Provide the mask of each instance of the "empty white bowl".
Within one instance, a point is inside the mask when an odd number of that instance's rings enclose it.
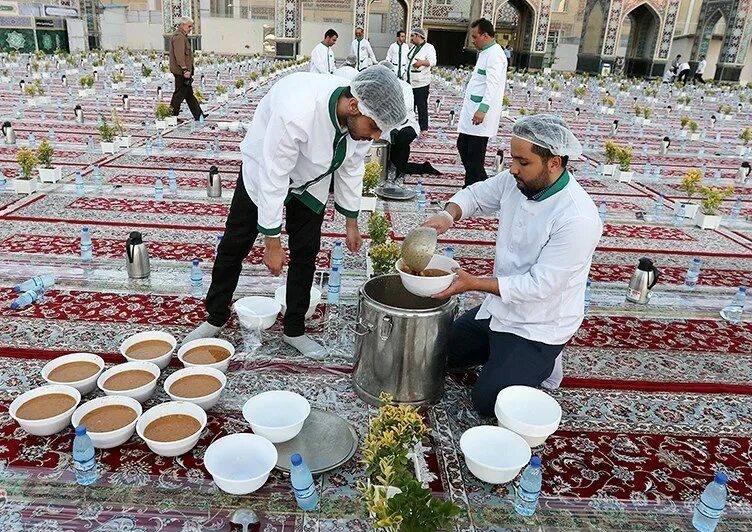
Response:
[[[248,328],[258,328],[267,329],[273,326],[281,309],[281,305],[275,299],[262,296],[249,296],[240,299],[235,302],[233,307],[238,316],[241,325]]]
[[[204,456],[204,465],[219,488],[228,493],[238,495],[244,495],[258,490],[267,480],[270,473],[275,466],[278,458],[278,453],[274,445],[266,439],[254,434],[244,433],[238,433],[225,436],[213,442],[207,449]]]
[[[310,319],[313,315],[318,305],[321,301],[322,295],[321,291],[315,287],[311,287],[310,296],[310,301],[308,309],[305,315],[305,319]],[[275,291],[275,299],[280,305],[282,314],[286,313],[286,286],[279,286]]]
[[[120,351],[123,357],[130,362],[137,361],[147,361],[156,364],[160,369],[164,369],[169,363],[174,351],[177,346],[177,341],[171,334],[161,331],[149,331],[135,334],[129,337],[120,344]],[[171,344],[172,348],[169,352],[157,358],[145,360],[132,358],[126,355],[127,349],[136,343],[148,340],[162,340]]]
[[[81,424],[82,418],[90,412],[98,408],[110,405],[122,405],[132,409],[137,413],[136,417],[132,422],[125,426],[115,430],[106,432],[93,432],[87,429],[87,433],[90,437],[95,448],[109,449],[123,444],[134,434],[136,424],[142,412],[141,404],[136,400],[132,398],[124,396],[105,396],[87,402],[77,408],[73,414],[71,419],[71,423],[74,428]]]
[[[424,277],[413,275],[406,273],[402,270],[404,262],[401,257],[397,262],[395,267],[400,276],[402,283],[406,290],[416,295],[424,297],[429,297],[446,289],[451,285],[456,276],[452,269],[459,268],[459,264],[453,259],[442,255],[434,254],[426,269],[435,268],[449,272],[448,275],[440,277]]]
[[[72,415],[79,403],[81,398],[80,392],[71,386],[55,384],[37,388],[24,393],[18,397],[10,404],[9,410],[9,414],[27,433],[37,436],[46,436],[54,434],[64,429],[70,421]],[[74,405],[66,411],[53,417],[36,420],[28,420],[19,418],[15,415],[19,407],[28,401],[38,396],[56,393],[69,395],[75,399]]]
[[[132,398],[140,402],[143,402],[151,397],[156,387],[158,379],[161,373],[159,368],[155,363],[144,361],[135,361],[117,365],[107,370],[98,377],[97,385],[107,396],[124,396]],[[152,381],[140,387],[127,390],[111,390],[106,388],[105,383],[111,377],[117,374],[129,370],[143,370],[150,373],[155,377]]]
[[[170,401],[155,406],[143,413],[136,425],[136,431],[140,438],[145,441],[148,447],[156,454],[169,457],[178,456],[190,451],[197,443],[207,423],[207,416],[204,410],[197,405],[186,401]],[[144,436],[144,430],[149,424],[159,418],[176,414],[183,414],[193,417],[199,421],[201,427],[193,434],[180,440],[165,442],[160,442],[149,439]]]
[[[500,426],[513,431],[523,437],[532,448],[543,444],[548,437],[558,429],[562,415],[561,407],[556,400],[544,392],[532,387],[518,385],[508,387],[500,391],[497,397],[495,405],[495,413]]]
[[[235,347],[229,342],[225,340],[216,338],[207,338],[205,339],[199,339],[183,344],[178,351],[177,357],[186,368],[192,367],[213,368],[225,373],[229,365],[231,360],[235,353]],[[183,357],[189,350],[199,346],[205,345],[213,345],[221,347],[225,349],[229,352],[229,356],[222,361],[210,364],[197,364],[186,361]]]
[[[100,356],[89,353],[74,353],[62,356],[48,362],[41,370],[42,376],[49,384],[61,384],[73,387],[79,391],[81,395],[86,395],[95,389],[98,377],[102,372],[105,365],[104,361]],[[90,362],[95,364],[100,368],[95,374],[85,379],[73,382],[74,381],[64,382],[54,381],[49,378],[49,374],[55,369],[65,364],[73,362]]]
[[[513,480],[524,466],[531,460],[531,448],[522,437],[515,433],[504,428],[492,426],[478,426],[468,430],[460,437],[460,447],[465,457],[466,464],[471,473],[482,481],[493,484],[504,484]]]
[[[273,443],[279,443],[287,441],[295,437],[300,431],[311,410],[310,404],[306,398],[293,392],[279,390],[265,392],[251,397],[245,404],[242,411],[244,417],[249,423],[254,433],[267,439]]]
[[[212,408],[219,400],[220,396],[226,385],[227,380],[225,374],[221,371],[210,367],[196,366],[182,369],[175,372],[166,379],[164,383],[164,389],[171,399],[178,401],[185,401],[193,403],[205,410]],[[178,380],[191,375],[206,375],[211,376],[219,380],[221,385],[219,389],[212,393],[201,397],[197,397],[189,398],[176,395],[169,391],[170,387]]]

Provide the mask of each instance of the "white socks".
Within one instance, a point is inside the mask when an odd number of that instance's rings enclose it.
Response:
[[[221,328],[212,325],[207,322],[202,323],[184,338],[183,343],[186,343],[194,340],[215,337]]]
[[[556,358],[554,368],[550,376],[544,381],[541,384],[542,387],[547,389],[552,390],[558,389],[563,379],[564,374],[563,369],[563,361],[564,349]]]
[[[296,337],[291,337],[283,334],[283,341],[297,350],[304,356],[315,359],[323,359],[326,355],[327,349],[308,336],[304,335]]]

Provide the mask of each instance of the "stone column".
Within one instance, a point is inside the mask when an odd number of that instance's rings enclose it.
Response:
[[[735,4],[732,12],[733,20],[727,24],[718,63],[716,67],[715,76],[715,81],[739,81],[744,64],[748,45],[752,36],[752,0],[738,0]]]
[[[302,7],[301,0],[276,0],[275,7],[275,35],[277,39],[277,56],[293,56],[300,53],[299,47],[301,31]]]
[[[409,5],[407,33],[409,34],[412,29],[418,27],[422,27],[423,22],[424,8],[425,0],[413,0]]]
[[[369,7],[370,3],[369,0],[354,0],[353,23],[353,29],[357,27],[362,27],[364,31],[364,37],[367,37],[368,29],[368,23]]]

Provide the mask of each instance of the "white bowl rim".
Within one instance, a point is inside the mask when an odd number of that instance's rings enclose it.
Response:
[[[233,308],[237,313],[238,303],[245,301],[252,300],[257,301],[261,300],[271,302],[277,307],[277,311],[273,313],[263,314],[255,314],[259,317],[263,317],[275,315],[275,316],[281,312],[281,306],[279,302],[274,297],[262,296],[255,295],[253,296],[246,296],[237,300],[233,303]],[[243,304],[240,305],[242,311]]]
[[[265,438],[259,435],[252,433],[243,432],[225,435],[213,441],[205,450],[203,460],[204,466],[213,478],[217,478],[224,482],[233,483],[245,483],[255,481],[269,475],[276,466],[278,458],[278,452],[275,445]],[[255,477],[241,480],[228,479],[212,471],[207,463],[206,458],[210,450],[217,443],[227,439],[248,439],[250,436],[253,441],[257,441],[262,445],[269,449],[273,450],[275,457],[274,461],[268,471]],[[214,452],[216,453],[217,447],[214,447]]]
[[[227,383],[227,377],[223,372],[215,368],[210,367],[206,365],[197,365],[179,369],[166,378],[163,384],[163,389],[168,396],[176,398],[172,400],[194,402],[209,398],[223,391]],[[182,378],[193,374],[206,374],[218,379],[221,385],[219,389],[204,396],[194,397],[188,398],[174,394],[169,391],[169,385]]]
[[[162,445],[168,445],[170,446],[183,444],[188,442],[195,438],[198,440],[206,426],[208,421],[206,413],[201,407],[188,401],[174,401],[170,400],[159,404],[152,407],[146,411],[138,418],[136,426],[136,432],[141,439],[148,443],[159,446]],[[196,418],[200,423],[200,428],[194,433],[180,440],[162,441],[158,441],[150,439],[144,436],[143,431],[146,427],[146,421],[142,421],[148,413],[155,409],[167,409],[166,405],[172,406],[172,403],[184,403],[191,406],[187,408],[196,407],[204,417],[197,417],[190,412],[184,414]],[[154,420],[148,421],[150,422],[165,416],[157,416]],[[167,415],[173,415],[173,413],[168,413]],[[197,415],[199,412],[194,410]]]
[[[210,367],[217,364],[223,364],[230,361],[235,354],[236,350],[235,346],[230,342],[224,339],[218,338],[205,338],[201,339],[197,339],[183,344],[177,352],[177,357],[181,363],[188,364],[192,367]],[[188,350],[203,345],[216,345],[223,347],[229,351],[229,356],[221,361],[215,362],[208,364],[198,364],[190,362],[185,362],[183,357]]]
[[[84,407],[93,403],[105,403],[100,406],[99,404],[90,406],[92,411],[103,406],[107,406],[114,403],[111,402],[120,400],[124,402],[132,401],[136,404],[130,404],[124,405],[135,409],[137,414],[135,419],[127,425],[110,431],[103,432],[89,431],[87,428],[87,433],[91,432],[99,437],[105,437],[124,430],[130,430],[130,428],[134,428],[140,417],[143,412],[143,408],[140,402],[128,396],[116,395],[109,395],[89,400],[85,403],[79,405],[74,412],[71,418],[71,425],[75,428],[78,424],[73,424],[73,416],[75,416],[77,411]]]
[[[98,379],[99,375],[104,371],[105,365],[104,359],[97,354],[85,352],[76,352],[60,356],[48,361],[41,369],[41,374],[45,381],[56,384],[61,384],[73,386],[81,385],[92,379]],[[70,356],[70,361],[78,361],[95,362],[99,367],[99,371],[92,375],[83,379],[76,381],[72,381],[62,382],[49,379],[49,374],[54,369],[67,363]],[[81,355],[85,355],[90,358],[84,359],[76,358]]]
[[[161,369],[154,363],[147,360],[131,360],[123,363],[117,364],[101,373],[97,380],[97,387],[104,392],[109,392],[115,395],[126,393],[136,393],[144,390],[153,385],[155,386],[161,375]],[[150,372],[154,376],[154,369],[148,367],[143,367],[148,364],[155,368],[157,373],[151,381],[137,388],[133,388],[124,390],[112,390],[104,387],[104,383],[111,377],[116,374],[133,369],[141,369]],[[132,367],[124,368],[122,367],[128,364],[141,367]]]
[[[494,413],[499,421],[508,420],[514,425],[522,425],[534,431],[532,433],[525,431],[525,435],[542,437],[544,432],[551,428],[560,424],[563,413],[561,406],[556,399],[545,392],[537,388],[523,385],[514,385],[503,389],[498,393],[494,408]],[[532,396],[535,398],[547,403],[553,407],[553,413],[559,418],[542,424],[530,422],[507,414],[501,410],[505,402],[511,400],[514,393],[524,393]],[[503,423],[508,426],[510,423]]]
[[[404,264],[403,259],[401,258],[395,262],[395,267],[400,275],[403,275],[409,278],[421,280],[430,279],[443,279],[447,277],[456,277],[456,272],[450,272],[446,275],[438,277],[427,277],[414,275],[403,271],[399,266]],[[451,267],[458,268],[460,267],[459,263],[453,259],[446,257],[446,259],[454,262],[454,265]],[[434,254],[434,257],[445,257],[442,255]]]
[[[247,422],[263,430],[285,430],[294,427],[302,421],[297,421],[294,423],[284,426],[268,426],[253,422],[246,416],[245,411],[248,404],[253,400],[265,395],[269,395],[278,393],[291,394],[296,397],[294,399],[300,398],[304,400],[306,405],[306,413],[302,420],[303,423],[310,416],[311,408],[310,401],[300,394],[286,390],[267,390],[269,391],[262,392],[251,397],[245,402],[242,409],[242,413]]]
[[[278,302],[281,302],[277,299],[283,290],[286,291],[286,285],[281,285],[275,289],[275,295],[274,299]],[[319,300],[322,297],[323,293],[318,287],[314,286],[312,286],[310,291],[311,295],[315,294],[319,294],[318,295]]]
[[[79,406],[81,399],[81,393],[74,387],[62,384],[50,384],[31,389],[23,393],[14,399],[9,406],[8,411],[9,415],[18,423],[37,424],[45,422],[48,423],[53,420],[57,421],[67,416],[72,416],[72,414]],[[51,393],[62,393],[72,396],[76,401],[72,408],[64,412],[51,417],[39,419],[31,420],[20,418],[16,415],[18,408],[29,400],[47,394],[46,392]]]
[[[161,330],[152,330],[150,331],[145,331],[133,334],[124,339],[119,346],[119,351],[121,355],[130,361],[153,361],[172,354],[177,346],[177,341],[175,337],[168,332]],[[128,347],[142,340],[148,340],[151,339],[157,339],[164,340],[171,344],[172,348],[169,352],[163,355],[149,359],[137,359],[127,356],[126,351],[123,347],[125,344],[129,344]],[[157,334],[157,338],[149,337]]]
[[[532,456],[532,451],[526,440],[520,435],[513,431],[506,428],[490,425],[480,425],[471,428],[465,431],[460,438],[460,449],[466,459],[490,470],[500,472],[512,470],[518,467],[514,466],[501,467],[488,464],[481,462],[467,454],[463,441],[467,442],[466,435],[471,432],[478,432],[481,430],[488,432],[496,432],[500,434],[504,433],[519,443],[521,442],[527,450],[527,459],[519,468],[523,467],[529,461]]]

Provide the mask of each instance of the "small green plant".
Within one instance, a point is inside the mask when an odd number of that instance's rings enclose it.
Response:
[[[151,77],[153,70],[153,69],[145,65],[142,65],[141,70],[142,77],[147,78]]]
[[[155,108],[155,115],[157,120],[162,121],[168,117],[173,116],[173,111],[170,105],[164,102],[159,102]]]
[[[117,131],[115,127],[111,126],[103,116],[102,118],[102,123],[97,128],[103,143],[110,143],[114,142],[115,136],[117,135]]]
[[[529,112],[526,108],[522,107],[519,111],[519,114],[523,116],[527,115]]]
[[[680,119],[680,123],[682,131],[688,124],[689,124],[690,120],[689,116],[685,115],[683,115]]]
[[[370,216],[367,222],[367,230],[371,240],[372,244],[381,244],[385,243],[389,234],[389,223],[385,215],[382,213],[374,211]]]
[[[36,157],[39,164],[42,168],[48,169],[52,168],[52,157],[54,152],[53,148],[46,138],[40,144],[37,150]]]
[[[752,139],[752,129],[746,126],[740,135],[739,138],[743,141],[744,145],[747,145]]]
[[[573,91],[574,95],[579,98],[581,98],[586,94],[587,90],[588,89],[584,86],[583,85],[576,87]]]
[[[701,186],[702,173],[700,169],[693,168],[691,169],[687,169],[684,174],[680,183],[680,189],[685,192],[690,199],[700,190]]]
[[[510,98],[506,95],[504,95],[503,98],[502,103],[505,108],[509,107],[511,105],[511,101]]]
[[[224,95],[227,91],[227,87],[223,85],[219,84],[215,86],[215,92],[219,95]]]
[[[702,197],[701,204],[702,213],[708,216],[718,215],[717,214],[718,207],[722,204],[725,199],[733,194],[734,190],[734,186],[729,186],[725,188],[715,187],[709,187],[701,186],[699,190]]]
[[[86,76],[82,76],[79,80],[80,85],[84,88],[87,89],[93,87],[94,83],[94,79],[93,75],[88,75]]]
[[[196,88],[195,90],[194,88],[194,95],[199,104],[203,104],[205,102],[205,98],[203,94],[200,89]]]
[[[254,82],[258,80],[259,76],[258,72],[254,71],[249,74],[249,79]]]
[[[235,81],[235,88],[238,89],[242,89],[245,84],[245,83],[244,79],[240,78]]]
[[[635,117],[641,117],[643,113],[643,109],[641,106],[637,105],[635,105],[633,109]]]
[[[633,157],[633,153],[631,148],[627,147],[622,148],[620,147],[617,153],[617,158],[619,163],[619,167],[620,171],[625,172],[630,172],[631,162]]]
[[[111,78],[113,83],[122,83],[126,80],[124,74],[120,73],[114,73]]]
[[[650,119],[653,113],[653,111],[651,108],[647,107],[646,107],[644,108],[643,109],[643,117],[646,119]]]
[[[374,195],[374,191],[378,184],[382,171],[382,167],[378,161],[370,161],[365,164],[365,169],[363,179],[363,188],[362,195],[370,197]]]
[[[693,134],[697,132],[699,129],[699,124],[695,121],[694,120],[690,120],[688,124],[688,126],[690,130]]]
[[[612,108],[616,105],[616,101],[614,97],[610,96],[606,96],[602,98],[602,102],[604,106],[611,108]]]
[[[372,245],[369,249],[369,253],[372,263],[374,275],[384,275],[393,271],[396,263],[399,259],[401,255],[401,249],[399,245],[392,241]]]
[[[617,161],[618,157],[618,150],[620,149],[617,144],[612,141],[606,141],[604,150],[605,160],[605,164],[609,165],[613,164]]]
[[[24,180],[28,180],[32,178],[32,174],[37,166],[38,162],[36,154],[31,150],[27,148],[22,148],[18,150],[16,157],[20,168],[21,174],[19,178]]]

